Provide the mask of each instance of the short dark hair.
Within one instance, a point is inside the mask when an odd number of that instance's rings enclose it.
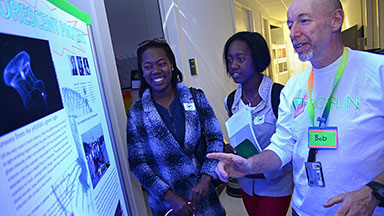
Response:
[[[262,72],[267,68],[270,63],[271,59],[269,49],[267,44],[263,36],[256,32],[238,32],[230,37],[227,41],[224,47],[223,59],[224,59],[225,64],[227,73],[229,74],[228,61],[227,55],[229,47],[233,41],[241,41],[246,43],[247,45],[251,50],[252,59],[254,63],[255,69],[258,73]]]
[[[137,60],[138,66],[139,76],[141,83],[140,89],[139,92],[140,97],[141,97],[146,88],[150,87],[146,81],[143,75],[142,65],[142,56],[144,52],[148,49],[153,48],[159,48],[164,50],[168,58],[173,66],[171,83],[173,87],[176,87],[177,83],[183,81],[183,77],[181,72],[178,68],[176,64],[175,56],[169,45],[164,41],[165,42],[160,42],[156,40],[151,40],[149,41],[143,45],[138,47],[137,52]]]

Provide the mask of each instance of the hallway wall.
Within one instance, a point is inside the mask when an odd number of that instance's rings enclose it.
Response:
[[[224,45],[226,41],[234,32],[233,9],[232,0],[212,0],[208,1],[202,0],[191,1],[173,0],[159,0],[161,17],[165,36],[175,53],[178,65],[183,72],[185,84],[203,89],[209,100],[213,108],[220,123],[225,139],[228,140],[226,129],[224,124],[228,117],[225,109],[223,103],[225,96],[238,86],[226,74],[222,55]],[[257,3],[251,0],[238,0],[238,2],[248,8],[252,11],[254,30],[261,33],[263,31],[262,18],[269,19],[267,11]],[[309,64],[299,61],[294,53],[289,37],[285,41],[291,52],[291,63],[294,63],[295,73],[299,72]],[[190,75],[188,59],[196,57],[198,66],[199,74],[195,76]]]
[[[226,75],[222,54],[225,42],[233,33],[233,24],[232,17],[231,0],[212,0],[208,1],[202,0],[189,1],[175,0],[159,0],[161,14],[163,23],[164,34],[176,56],[178,66],[184,74],[184,83],[189,86],[193,86],[202,89],[205,93],[213,108],[222,126],[222,130],[226,138],[226,130],[224,124],[228,117],[223,104],[224,97],[235,88],[235,84],[230,77]],[[188,59],[196,58],[199,74],[194,76],[190,74]]]
[[[361,0],[344,0],[342,1],[344,12],[345,10],[345,15],[344,26],[343,24],[342,30],[348,29],[349,28],[354,25],[358,25],[359,28],[362,24],[363,25],[362,11],[362,7]]]

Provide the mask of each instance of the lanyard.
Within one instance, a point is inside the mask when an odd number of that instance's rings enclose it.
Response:
[[[326,122],[329,115],[331,102],[331,99],[335,89],[336,88],[341,77],[344,71],[348,57],[349,51],[348,49],[344,47],[343,55],[338,68],[333,84],[332,90],[327,102],[326,106],[324,110],[321,118],[319,117],[318,119],[319,123],[319,127],[322,127]],[[312,126],[316,125],[315,124],[314,119],[314,106],[312,102],[312,97],[311,97],[313,89],[313,76],[314,71],[313,66],[310,75],[308,79],[308,91],[309,95],[308,112],[310,116],[312,122]],[[315,162],[316,160],[316,155],[318,151],[319,150],[315,148],[311,148],[309,152],[308,158],[308,162]]]
[[[335,89],[336,88],[343,73],[345,68],[348,57],[349,51],[347,48],[344,48],[343,55],[336,74],[333,84],[332,90],[327,102],[326,106],[323,112],[322,118],[318,118],[319,122],[319,126],[322,126],[322,123],[325,124],[329,115],[331,103],[331,99]],[[316,125],[315,124],[314,119],[314,106],[312,102],[312,97],[311,97],[313,89],[313,76],[314,71],[313,66],[310,75],[308,79],[308,91],[309,95],[308,112],[310,116],[312,122],[312,126]]]

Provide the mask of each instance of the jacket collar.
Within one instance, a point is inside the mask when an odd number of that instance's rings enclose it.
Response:
[[[262,80],[259,87],[258,91],[260,96],[262,100],[260,102],[257,106],[258,107],[257,110],[263,109],[268,103],[269,101],[269,97],[271,89],[272,84],[272,80],[267,76],[266,75],[262,75]],[[241,99],[242,93],[242,86],[243,85],[239,84],[234,97],[234,102],[232,106],[232,113],[236,113],[237,112],[239,108],[239,104]]]
[[[192,95],[189,89],[183,83],[178,83],[176,87],[177,87],[177,93],[181,103],[185,116],[185,124],[184,147],[184,152],[189,154],[194,152],[196,144],[200,136],[200,128],[197,127],[200,125],[197,110],[187,111],[185,109],[184,104],[194,103]],[[172,143],[173,147],[177,148],[181,150],[181,148],[163,121],[155,106],[152,98],[150,89],[148,87],[144,92],[142,98],[142,102],[143,110],[148,117],[155,136],[161,139],[165,139]]]

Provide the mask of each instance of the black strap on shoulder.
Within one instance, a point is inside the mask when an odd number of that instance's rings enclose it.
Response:
[[[204,126],[204,124],[202,119],[199,105],[197,101],[196,92],[200,89],[193,88],[195,87],[191,87],[189,88],[192,95],[196,110],[197,110],[198,115],[200,123],[201,134],[200,135],[200,139],[205,138],[205,132],[203,124]],[[205,146],[201,146],[201,142],[200,141],[196,144],[195,151],[196,151],[201,148],[206,148]],[[203,161],[205,159],[200,159],[200,161]]]
[[[229,113],[229,117],[231,117],[233,115],[232,110],[232,106],[234,101],[234,97],[236,90],[234,90],[228,95],[227,100],[227,105]]]
[[[278,83],[273,83],[272,87],[271,98],[272,108],[274,113],[276,117],[277,119],[278,117],[278,108],[280,101],[280,95],[281,91],[284,87],[284,86]]]
[[[193,87],[191,87],[189,88],[193,98],[194,103],[199,114],[199,106],[197,102],[196,93],[197,89]]]
[[[195,106],[199,116],[199,121],[200,119],[202,133],[204,133],[203,123],[201,118],[200,115],[200,110],[198,102],[197,103],[196,91],[197,91],[199,90],[193,87],[191,87],[189,88],[192,95]]]
[[[189,88],[193,98],[195,105],[196,106],[197,106],[196,95],[196,88],[192,87]]]

